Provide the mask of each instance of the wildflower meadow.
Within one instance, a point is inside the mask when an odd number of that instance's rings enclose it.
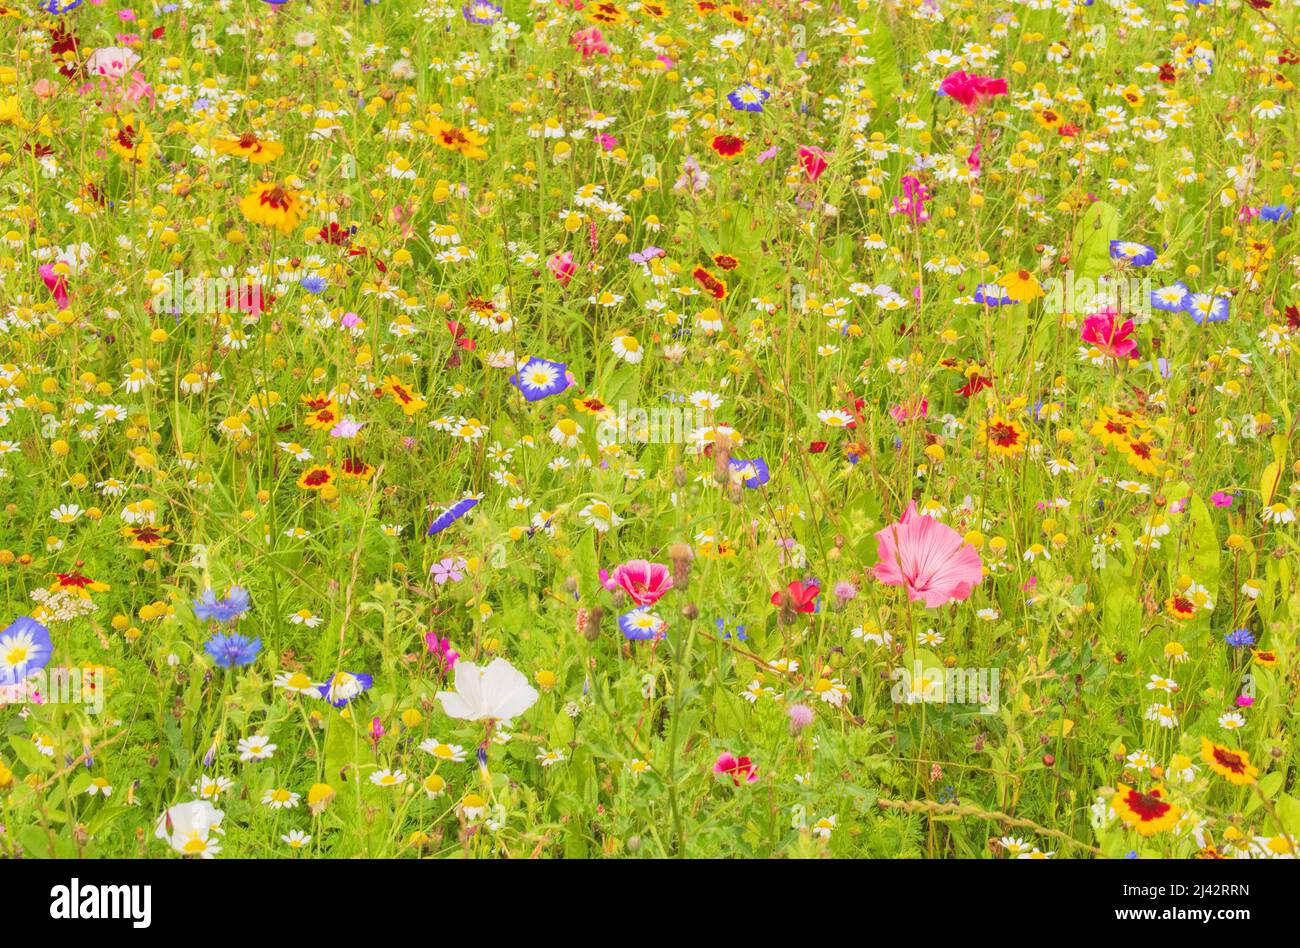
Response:
[[[1296,227],[1300,9],[1283,0],[176,0],[3,0],[0,25],[0,856],[180,859],[826,857],[1009,859],[1293,858],[1300,833],[1300,438],[1300,249]]]

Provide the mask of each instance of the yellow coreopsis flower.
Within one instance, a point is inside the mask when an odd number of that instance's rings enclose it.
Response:
[[[285,235],[291,234],[303,217],[303,207],[300,197],[292,191],[278,183],[273,182],[260,184],[239,203],[240,210],[249,221],[273,227]]]

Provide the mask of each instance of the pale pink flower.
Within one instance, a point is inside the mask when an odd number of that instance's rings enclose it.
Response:
[[[983,577],[982,563],[977,551],[953,529],[930,517],[918,514],[914,503],[910,503],[901,520],[876,533],[878,561],[872,572],[883,584],[905,586],[912,601],[924,600],[925,608],[933,608],[954,600],[965,600]]]
[[[105,47],[94,51],[87,61],[86,68],[91,75],[114,79],[120,78],[128,74],[141,59],[133,50],[122,47]]]

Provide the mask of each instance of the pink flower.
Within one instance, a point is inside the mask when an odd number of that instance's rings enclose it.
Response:
[[[547,261],[548,268],[563,287],[568,285],[576,269],[571,251],[553,254]]]
[[[1006,95],[1008,91],[1006,80],[989,77],[972,76],[959,69],[941,81],[941,88],[944,93],[963,105],[968,112],[973,113],[986,101],[997,95]]]
[[[51,291],[60,310],[66,310],[69,305],[69,296],[67,290],[66,278],[61,274],[56,273],[54,264],[43,264],[38,267],[38,272],[45,286]]]
[[[574,33],[570,40],[570,44],[580,52],[584,61],[595,55],[609,55],[611,51],[599,28],[594,26]]]
[[[602,133],[595,138],[605,152],[613,151],[618,145],[618,140],[616,136],[606,133]]]
[[[1211,501],[1214,506],[1222,508],[1232,506],[1234,499],[1233,495],[1220,491],[1216,491],[1211,496]]]
[[[738,757],[725,751],[717,759],[713,768],[713,772],[730,776],[735,786],[740,786],[743,778],[744,782],[750,783],[757,781],[757,768],[747,756]]]
[[[431,576],[439,586],[449,581],[458,582],[463,578],[460,571],[464,566],[464,562],[448,556],[430,567]]]
[[[32,90],[34,95],[43,100],[53,97],[58,92],[58,87],[48,79],[42,78],[33,85]]]
[[[874,576],[884,584],[905,586],[912,601],[924,600],[925,608],[933,608],[954,600],[965,600],[983,577],[982,564],[978,552],[953,529],[930,517],[918,514],[914,502],[910,504],[900,521],[876,533],[878,561],[874,568]]]
[[[1137,358],[1138,348],[1136,341],[1130,337],[1134,330],[1134,323],[1130,319],[1118,327],[1113,310],[1086,315],[1081,335],[1082,341],[1094,345],[1106,355],[1116,359]]]
[[[636,605],[642,606],[654,604],[672,587],[672,579],[667,566],[642,560],[633,560],[615,567],[612,577],[603,569],[600,574],[602,583],[606,589],[612,590],[622,588]]]
[[[816,182],[828,166],[828,154],[820,148],[813,146],[800,146],[798,153],[801,164],[810,181]]]
[[[908,404],[900,404],[890,408],[889,413],[896,422],[901,425],[915,418],[926,418],[928,410],[928,400],[923,397]]]
[[[114,79],[120,78],[128,74],[140,60],[139,56],[131,50],[123,47],[105,47],[94,51],[90,56],[86,65],[87,70],[93,75]]]

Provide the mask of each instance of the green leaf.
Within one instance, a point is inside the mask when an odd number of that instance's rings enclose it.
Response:
[[[1098,201],[1088,207],[1078,224],[1074,233],[1071,267],[1075,279],[1094,280],[1111,270],[1110,242],[1118,238],[1119,217],[1115,208],[1105,202]]]

